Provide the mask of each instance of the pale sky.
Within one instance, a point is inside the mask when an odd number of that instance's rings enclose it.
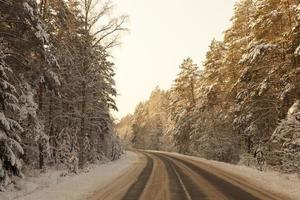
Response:
[[[172,83],[179,71],[178,67],[185,57],[191,57],[200,67],[204,60],[209,44],[213,38],[222,39],[223,33],[230,25],[230,20],[233,15],[233,8],[236,0],[113,0],[117,7],[118,12],[125,13],[130,17],[129,27],[130,31],[122,37],[122,45],[115,50],[114,53],[116,68],[116,79],[117,89],[119,94],[116,99],[119,112],[113,114],[119,119],[129,113],[133,113],[136,105],[141,101],[148,99],[152,90],[158,85],[161,89],[169,89]]]

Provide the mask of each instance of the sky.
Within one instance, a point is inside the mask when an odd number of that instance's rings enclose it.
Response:
[[[118,94],[116,101],[119,111],[113,114],[118,120],[129,113],[133,113],[136,105],[140,102],[148,99],[152,91],[157,85],[162,89],[169,89],[172,83],[179,71],[179,66],[182,62],[184,58],[190,57],[201,67],[203,61],[209,46],[213,38],[222,39],[224,31],[230,27],[233,10],[236,0],[114,0],[117,13],[127,14],[130,18],[128,24],[130,31],[122,36],[121,40],[122,44],[113,51],[116,74],[116,83]]]

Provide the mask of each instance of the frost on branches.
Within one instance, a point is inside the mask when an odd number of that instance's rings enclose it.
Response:
[[[48,166],[67,169],[72,173],[77,172],[79,154],[83,153],[86,162],[82,162],[82,167],[93,161],[104,157],[114,159],[119,157],[120,148],[118,138],[114,138],[114,132],[106,129],[106,123],[113,127],[113,120],[110,116],[110,109],[116,109],[114,98],[116,96],[113,65],[109,60],[111,56],[107,49],[113,47],[117,42],[117,38],[107,36],[126,29],[122,27],[125,19],[119,21],[114,18],[109,24],[101,36],[84,29],[90,26],[90,30],[97,31],[92,26],[104,15],[111,10],[104,5],[97,5],[97,13],[90,10],[86,13],[82,12],[84,5],[80,6],[77,1],[6,0],[1,2],[0,11],[0,44],[0,131],[0,191],[9,185],[9,179],[14,175],[21,175],[21,162],[19,158],[22,157],[24,175],[32,169],[38,169],[44,172]],[[110,45],[104,47],[100,38],[112,41]],[[86,5],[87,10],[94,7]],[[88,1],[91,5],[97,1]],[[84,21],[91,24],[83,24]],[[101,11],[101,15],[96,14]],[[82,20],[85,16],[86,20]]]
[[[56,157],[58,165],[62,168],[66,168],[71,173],[77,173],[78,171],[78,143],[76,135],[77,131],[73,129],[69,128],[63,128],[57,137],[57,143],[58,143],[56,151]]]
[[[271,147],[276,150],[277,156],[280,160],[278,163],[280,169],[286,172],[296,172],[300,175],[300,100],[297,100],[291,107],[288,112],[286,119],[282,120],[274,132],[271,138],[272,143]]]
[[[277,48],[277,46],[273,44],[263,43],[262,44],[260,40],[258,43],[254,43],[254,44],[250,46],[248,54],[244,54],[241,60],[240,59],[240,63],[244,63],[246,62],[251,64],[258,59],[264,57],[265,54],[269,51],[271,51]]]
[[[8,184],[10,184],[10,176],[13,175],[22,176],[21,169],[22,165],[21,163],[20,156],[24,153],[22,148],[20,144],[21,140],[19,134],[22,130],[22,128],[17,121],[14,120],[19,111],[18,100],[15,95],[16,91],[15,87],[9,82],[9,73],[12,73],[12,70],[6,65],[5,60],[5,50],[4,43],[0,40],[0,191],[3,191]]]
[[[42,169],[45,167],[47,158],[49,157],[49,138],[44,129],[45,129],[43,124],[38,115],[38,105],[34,100],[34,96],[36,92],[29,84],[25,82],[24,86],[21,87],[22,91],[22,95],[20,97],[20,119],[22,126],[24,130],[22,134],[24,149],[26,153],[24,157],[24,161],[30,166]]]

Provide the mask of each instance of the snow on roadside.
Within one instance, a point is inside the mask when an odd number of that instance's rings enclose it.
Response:
[[[294,200],[300,200],[300,178],[298,178],[296,174],[284,174],[274,171],[270,171],[262,172],[258,170],[245,166],[239,165],[235,165],[227,163],[210,160],[192,156],[188,156],[176,153],[161,152],[163,153],[189,158],[189,159],[202,162],[210,165],[231,174],[243,177],[251,183],[255,184],[257,186],[275,194],[280,194]]]
[[[36,170],[30,171],[30,174],[27,174],[25,178],[21,179],[22,178],[15,178],[14,182],[16,182],[15,187],[17,189],[12,189],[12,191],[2,192],[0,192],[0,200],[9,200],[18,198],[30,193],[34,192],[35,190],[42,189],[47,186],[54,183],[59,183],[62,178],[60,175],[65,171],[60,170],[56,170],[50,169],[45,173],[41,174],[39,174],[39,170]]]
[[[115,179],[125,171],[131,164],[135,162],[138,158],[137,154],[131,152],[127,152],[121,159],[101,165],[95,165],[86,173],[82,173],[78,175],[62,177],[60,177],[61,171],[50,171],[42,176],[37,178],[27,179],[20,183],[22,189],[18,192],[10,192],[0,193],[0,200],[13,200],[11,199],[19,200],[81,200],[86,198],[92,194],[96,190],[104,186]]]

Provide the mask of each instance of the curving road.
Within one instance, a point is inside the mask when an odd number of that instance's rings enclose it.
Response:
[[[237,177],[201,162],[192,160],[186,157],[178,156],[156,152],[147,152],[139,151],[139,160],[127,171],[107,186],[96,191],[89,199],[92,200],[135,200],[139,199],[148,200],[231,200],[282,200],[282,197],[278,197],[273,194],[267,193],[244,180],[240,177]]]

